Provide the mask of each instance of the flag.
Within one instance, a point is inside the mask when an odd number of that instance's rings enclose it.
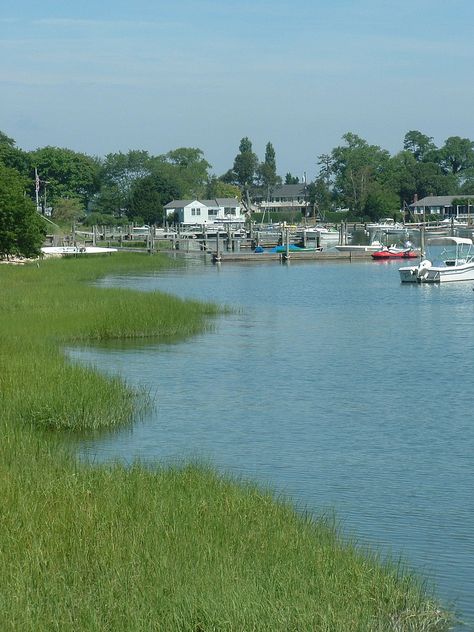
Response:
[[[36,193],[38,193],[40,188],[40,180],[36,168],[35,171],[35,187]]]

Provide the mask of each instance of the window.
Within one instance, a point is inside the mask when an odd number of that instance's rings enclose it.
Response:
[[[192,208],[191,211],[191,215],[194,216],[200,216],[201,214],[201,209],[199,208]]]

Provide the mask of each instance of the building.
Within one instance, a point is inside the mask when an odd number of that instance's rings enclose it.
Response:
[[[428,196],[419,200],[415,199],[413,203],[408,206],[415,216],[428,215],[440,215],[440,219],[455,217],[466,217],[474,212],[474,195],[453,195],[449,196]],[[467,204],[452,204],[457,200],[467,201]]]
[[[182,225],[213,224],[229,224],[242,225],[245,221],[245,216],[242,212],[242,208],[239,201],[233,198],[219,198],[212,200],[174,200],[165,206],[164,209],[168,220],[172,219]]]
[[[268,195],[261,194],[252,199],[260,211],[278,212],[299,211],[305,214],[310,205],[307,191],[308,185],[303,182],[296,184],[287,184],[276,186],[269,190]]]

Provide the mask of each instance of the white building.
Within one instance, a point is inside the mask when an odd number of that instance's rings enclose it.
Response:
[[[439,196],[428,196],[418,200],[417,198],[409,207],[415,216],[418,215],[435,214],[440,215],[441,219],[455,217],[465,217],[469,215],[474,215],[474,195],[462,195]],[[462,202],[460,205],[458,202]]]
[[[242,225],[245,221],[245,217],[242,213],[242,208],[238,200],[233,198],[219,198],[212,200],[174,200],[164,207],[167,219],[176,221],[183,225],[211,224],[225,225],[229,224]]]

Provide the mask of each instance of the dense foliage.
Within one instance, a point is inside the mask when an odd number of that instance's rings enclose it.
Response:
[[[38,214],[32,201],[24,195],[25,181],[16,169],[6,167],[0,162],[0,258],[16,256],[32,257],[38,255],[43,242],[45,233],[43,220]]]
[[[15,141],[0,131],[0,164],[14,170],[27,179],[24,188],[30,198],[35,198],[35,168],[39,175],[39,205],[59,221],[70,222],[79,220],[91,225],[93,218],[100,218],[101,223],[138,223],[161,224],[164,219],[164,206],[174,199],[211,199],[215,197],[239,197],[248,209],[253,197],[266,199],[280,183],[296,184],[300,179],[287,172],[284,178],[278,175],[276,153],[271,141],[266,144],[264,160],[260,162],[248,137],[241,139],[232,167],[220,176],[211,173],[211,167],[199,148],[181,147],[156,156],[139,149],[107,154],[104,158],[90,156],[67,149],[48,146],[27,153],[15,146]],[[404,137],[401,150],[393,155],[378,145],[373,145],[354,133],[348,132],[330,153],[321,155],[315,161],[314,172],[307,187],[308,198],[316,214],[324,215],[337,208],[347,208],[351,219],[375,219],[407,208],[416,195],[420,198],[429,195],[456,195],[460,197],[474,193],[474,141],[456,136],[450,137],[438,148],[431,137],[412,129]]]

